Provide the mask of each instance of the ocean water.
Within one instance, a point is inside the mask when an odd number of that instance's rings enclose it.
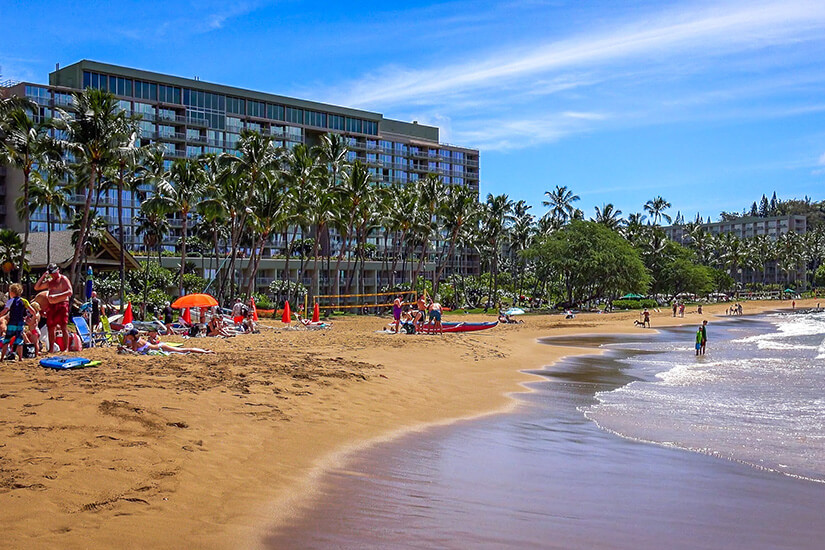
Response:
[[[642,378],[619,388],[596,393],[597,404],[581,408],[585,415],[603,428],[629,438],[700,452],[772,471],[816,481],[825,481],[825,312],[800,312],[771,314],[754,321],[739,319],[724,326],[709,324],[709,346],[706,356],[695,358],[692,338],[697,326],[671,332],[675,337],[642,346],[644,350],[657,352],[620,359],[640,373]]]
[[[569,358],[545,370],[533,371],[545,380],[531,384],[532,393],[519,394],[516,411],[439,427],[370,448],[324,476],[319,497],[293,522],[275,527],[263,543],[270,548],[432,549],[660,548],[683,549],[820,549],[825,536],[821,513],[825,506],[825,485],[809,481],[822,479],[822,404],[817,392],[823,389],[820,347],[825,336],[820,316],[769,316],[710,324],[708,355],[696,360],[692,347],[694,326],[657,332],[642,330],[633,335],[556,338],[547,341],[562,345],[605,346],[606,354]]]

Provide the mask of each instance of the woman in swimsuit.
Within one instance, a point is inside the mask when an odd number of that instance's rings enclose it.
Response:
[[[156,343],[152,343],[139,337],[137,329],[132,329],[125,337],[124,342],[125,346],[135,352],[140,354],[144,354],[151,350],[154,351],[163,351],[173,353],[190,353],[211,354],[216,353],[212,350],[208,350],[197,348],[192,348],[174,347],[161,342]]]

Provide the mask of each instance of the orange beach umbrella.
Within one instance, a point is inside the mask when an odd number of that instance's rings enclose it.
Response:
[[[183,296],[174,301],[171,305],[172,308],[180,309],[191,308],[196,308],[217,306],[218,304],[217,300],[210,295],[197,293]]]

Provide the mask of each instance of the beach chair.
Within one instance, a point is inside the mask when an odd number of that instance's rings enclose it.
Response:
[[[76,330],[81,340],[83,348],[94,347],[95,342],[90,329],[84,317],[73,317],[72,320]]]

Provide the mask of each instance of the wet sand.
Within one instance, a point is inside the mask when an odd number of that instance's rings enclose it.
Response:
[[[348,466],[330,472],[323,482],[324,498],[300,522],[275,530],[269,539],[269,548],[610,548],[730,548],[734,549],[821,548],[825,530],[819,518],[825,502],[825,486],[694,453],[624,439],[604,431],[585,418],[580,409],[594,402],[593,393],[623,386],[642,374],[615,360],[636,353],[623,349],[596,356],[570,358],[541,373],[548,381],[529,384],[534,393],[518,395],[519,406],[513,413],[469,421],[411,436],[359,454]],[[557,344],[586,346],[626,341],[624,337],[555,338]],[[679,335],[666,332],[652,338],[673,338]]]
[[[27,548],[78,547],[228,548],[261,546],[275,524],[289,525],[316,501],[323,472],[345,463],[353,451],[432,426],[514,408],[511,393],[525,391],[523,383],[537,378],[520,370],[550,364],[567,355],[587,352],[577,347],[549,347],[537,343],[540,337],[557,334],[641,332],[632,325],[638,311],[605,315],[582,315],[568,322],[557,315],[527,316],[523,325],[502,326],[482,333],[435,336],[377,335],[386,320],[366,318],[340,320],[327,331],[285,331],[273,322],[262,333],[221,341],[201,338],[188,342],[220,352],[211,356],[138,357],[117,355],[113,348],[86,350],[82,355],[103,361],[100,367],[61,373],[41,368],[34,361],[3,363],[0,369],[0,521],[6,546]],[[677,320],[664,311],[653,315],[654,326],[700,320],[696,313]],[[784,304],[746,304],[746,313]],[[466,320],[489,320],[489,316],[465,316]],[[724,305],[708,309],[707,316],[724,309]]]

